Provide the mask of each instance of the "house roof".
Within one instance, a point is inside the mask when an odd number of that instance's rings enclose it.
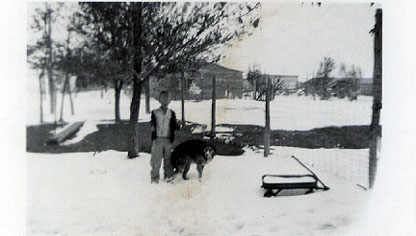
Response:
[[[272,77],[289,78],[298,78],[298,75],[268,75]]]
[[[208,63],[210,64],[203,65],[201,68],[201,69],[214,70],[225,72],[238,73],[244,73],[241,71],[237,70],[228,68],[214,63]]]
[[[194,68],[189,70],[185,72],[185,74],[197,72],[203,70],[210,72],[225,73],[235,73],[244,74],[242,73],[244,72],[233,69],[231,69],[214,63],[211,63],[200,66],[199,68]],[[160,77],[170,73],[168,73],[159,71],[152,73],[152,76],[158,76]],[[180,73],[178,72],[172,74],[177,74],[179,77]]]

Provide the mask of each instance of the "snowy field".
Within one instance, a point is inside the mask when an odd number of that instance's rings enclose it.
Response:
[[[298,96],[278,96],[271,103],[271,129],[296,130],[307,130],[320,127],[331,126],[360,125],[367,125],[371,123],[371,115],[372,97],[360,96],[357,101],[349,101],[346,99],[335,99],[328,101],[315,100],[311,97]],[[64,120],[69,121],[92,120],[114,120],[114,93],[111,89],[104,93],[103,99],[100,96],[100,91],[86,92],[81,92],[74,96],[75,112],[75,116],[71,116],[68,95],[65,100]],[[241,99],[231,100],[221,99],[217,101],[217,114],[216,118],[217,124],[225,123],[242,124],[250,124],[264,126],[264,116],[265,103],[248,99],[247,100]],[[205,100],[200,102],[190,101],[185,101],[185,114],[186,120],[203,124],[210,125],[211,100]],[[35,91],[28,96],[29,109],[27,115],[28,124],[35,124],[39,123],[39,96]],[[121,119],[129,119],[129,109],[131,98],[122,92],[120,108]],[[52,122],[55,120],[55,116],[49,114],[49,103],[44,100],[44,107],[45,121]],[[139,119],[145,121],[150,120],[150,115],[145,113],[144,98],[142,98],[141,107]],[[170,107],[175,110],[180,119],[181,107],[180,101],[172,101]],[[155,99],[151,99],[151,109],[157,108],[159,104]],[[61,104],[59,95],[57,104]],[[59,121],[59,113],[57,118]]]
[[[163,183],[151,186],[149,178],[149,154],[141,153],[139,158],[127,161],[126,153],[111,151],[98,153],[44,154],[28,153],[27,174],[28,188],[27,235],[348,235],[353,234],[361,215],[365,210],[371,193],[356,185],[366,179],[368,150],[318,149],[307,149],[283,147],[272,147],[272,157],[264,159],[261,151],[246,150],[245,155],[234,157],[217,156],[204,170],[204,177],[201,183],[196,178],[197,174],[194,168],[190,172],[191,180],[186,182],[179,179],[175,184]],[[326,101],[314,100],[310,97],[278,96],[271,104],[271,129],[302,130],[328,126],[369,125],[371,117],[371,98],[359,97],[358,101],[338,100]],[[64,145],[79,142],[87,135],[97,130],[96,124],[112,122],[114,118],[114,94],[110,89],[101,99],[99,91],[78,93],[74,98],[75,116],[70,115],[69,100],[65,100],[64,121],[85,121],[84,125],[75,138],[67,141]],[[305,174],[309,173],[289,156],[294,155],[309,165],[331,189],[325,192],[321,191],[309,195],[285,196],[269,199],[263,197],[263,191],[260,187],[262,174]],[[223,123],[264,125],[264,102],[241,100],[217,100],[217,124]],[[211,101],[186,101],[186,120],[210,126]],[[28,125],[39,124],[39,96],[34,92],[27,97],[29,106],[27,115]],[[121,99],[121,119],[129,119],[130,97],[123,93]],[[140,121],[145,122],[151,118],[145,112],[144,99],[141,101]],[[45,120],[52,123],[56,118],[48,114],[47,99],[44,104]],[[174,109],[180,119],[180,101],[172,101],[170,107]],[[158,107],[158,101],[151,99],[151,109]],[[57,104],[61,104],[59,95]]]
[[[318,176],[332,189],[328,191],[317,191],[309,195],[283,196],[275,198],[263,198],[263,191],[260,187],[262,174],[308,174],[308,172],[289,156],[302,154],[304,158],[316,154],[295,148],[275,147],[274,154],[268,159],[263,158],[262,154],[247,150],[243,156],[230,157],[218,156],[205,168],[202,182],[197,181],[197,172],[192,165],[189,182],[178,178],[174,184],[162,182],[158,185],[150,185],[150,155],[142,152],[140,157],[132,160],[127,160],[124,153],[111,151],[100,153],[94,156],[90,153],[78,153],[53,155],[28,153],[27,174],[28,187],[27,230],[28,235],[256,235],[349,235],[355,230],[354,226],[360,219],[361,213],[365,212],[370,193],[344,180],[326,172],[317,172]]]

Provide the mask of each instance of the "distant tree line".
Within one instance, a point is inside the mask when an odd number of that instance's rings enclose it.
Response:
[[[303,83],[302,87],[306,96],[311,95],[315,98],[317,96],[322,100],[326,100],[332,97],[336,97],[341,99],[347,97],[351,100],[355,100],[359,94],[360,84],[362,77],[361,68],[354,65],[348,70],[345,64],[341,63],[339,71],[339,77],[337,78],[331,76],[331,73],[335,70],[336,66],[334,59],[330,57],[325,57],[321,60],[318,71],[315,77]]]

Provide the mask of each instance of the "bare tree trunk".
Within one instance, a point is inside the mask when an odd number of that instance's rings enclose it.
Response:
[[[60,120],[62,123],[63,119],[63,115],[64,103],[65,93],[67,92],[69,85],[69,80],[70,78],[68,73],[66,71],[65,76],[65,78],[63,87],[62,92],[62,98],[60,112]],[[68,57],[70,53],[69,44],[70,39],[70,35],[69,31],[67,36],[66,43],[66,60],[70,61]]]
[[[141,95],[142,85],[143,81],[142,81],[135,75],[134,74],[133,92],[133,96],[130,107],[130,122],[129,143],[128,158],[132,158],[137,157],[139,152],[138,121],[140,107]]]
[[[183,70],[181,73],[181,105],[182,121],[182,127],[186,126],[185,125],[185,100],[184,96],[185,90],[185,76]]]
[[[69,77],[67,73],[65,76],[65,78],[64,85],[62,91],[62,97],[60,111],[60,117],[59,121],[62,122],[63,122],[63,115],[64,103],[64,99],[67,88],[67,85],[69,81]]]
[[[371,127],[372,138],[370,146],[369,175],[369,185],[371,189],[374,185],[377,166],[377,142],[381,137],[381,129],[379,125],[380,117],[380,113],[382,101],[382,9],[376,9],[376,22],[374,30],[374,60],[373,83],[373,109]]]
[[[43,81],[44,69],[42,69],[42,71],[40,75],[39,76],[39,82],[40,98],[40,123],[43,123],[44,122],[43,113],[43,89],[44,91],[43,86]]]
[[[315,99],[315,95],[316,91],[315,80],[313,80],[312,83],[312,94],[314,101]],[[312,79],[314,79],[313,77]]]
[[[271,82],[270,77],[268,77],[266,93],[266,98],[265,117],[265,122],[264,141],[264,157],[268,157],[268,156],[270,153],[270,109]]]
[[[140,102],[142,86],[143,81],[139,77],[142,71],[141,65],[143,60],[142,53],[142,42],[141,44],[142,36],[142,3],[136,2],[131,5],[131,18],[132,28],[131,33],[133,45],[132,44],[133,57],[132,55],[133,65],[133,95],[130,107],[130,124],[128,142],[128,158],[134,158],[138,156],[139,150],[138,117],[139,119]]]
[[[212,116],[211,123],[211,133],[210,135],[211,139],[215,138],[216,134],[216,129],[215,131],[216,125],[216,78],[214,73],[212,80],[212,109],[211,118]]]
[[[123,85],[123,81],[121,80],[115,79],[117,80],[114,80],[115,98],[115,120],[116,122],[120,122],[120,98],[121,90]]]
[[[151,110],[150,105],[150,79],[151,78],[147,77],[144,82],[145,84],[145,99],[146,113],[149,114],[150,114]]]
[[[71,86],[69,82],[68,87],[68,92],[70,101],[71,109],[71,115],[74,115],[75,114],[73,102],[72,95]]]
[[[51,24],[52,22],[51,11],[48,5],[48,3],[46,3],[47,17],[45,17],[45,24],[46,22],[48,26],[47,29],[47,39],[48,57],[48,61],[47,65],[48,69],[48,81],[50,97],[50,112],[51,114],[55,114],[55,108],[56,104],[55,97],[55,89],[53,77],[53,70],[52,65],[53,61],[52,54],[52,37],[51,39],[52,29]]]
[[[43,111],[43,105],[44,95],[43,97],[44,91],[44,87],[46,87],[44,83],[44,79],[43,78],[45,74],[45,69],[49,69],[45,67],[47,67],[47,60],[46,63],[43,63],[42,68],[42,70],[39,76],[39,80],[40,96],[40,122],[42,123],[44,122]],[[43,18],[44,22],[44,36],[46,37],[48,33],[47,30],[47,18],[46,16]],[[48,8],[48,6],[46,2],[46,11]],[[46,55],[48,52],[46,48],[45,53]]]

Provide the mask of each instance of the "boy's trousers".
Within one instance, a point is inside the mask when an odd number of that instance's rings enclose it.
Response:
[[[172,169],[171,159],[171,155],[172,145],[174,145],[170,142],[169,138],[157,138],[153,140],[151,152],[151,157],[150,161],[151,167],[151,179],[154,180],[159,180],[159,170],[161,166],[162,160],[163,157],[164,170],[164,174],[165,178],[172,176],[173,168]]]

